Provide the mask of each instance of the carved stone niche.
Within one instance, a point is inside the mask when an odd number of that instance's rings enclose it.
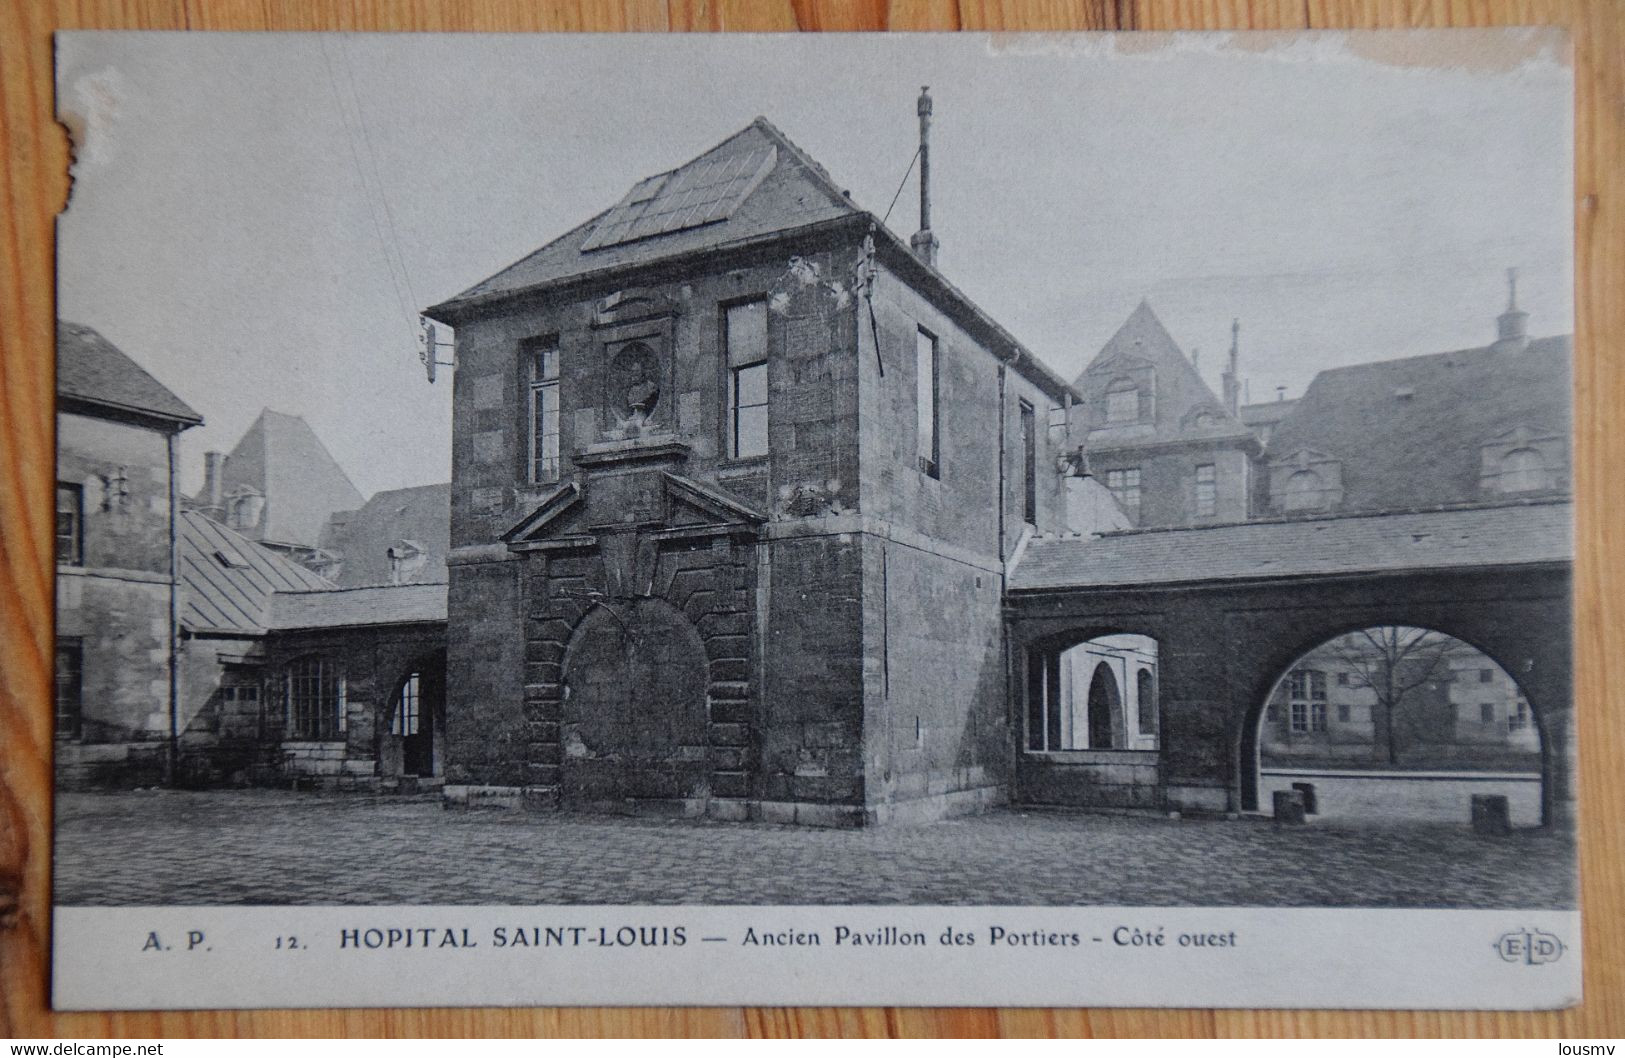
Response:
[[[601,390],[598,413],[600,442],[671,442],[677,430],[676,372],[674,342],[675,321],[680,305],[667,295],[643,291],[620,291],[601,299],[595,307],[592,326]]]

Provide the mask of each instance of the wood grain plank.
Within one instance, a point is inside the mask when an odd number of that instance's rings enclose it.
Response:
[[[0,5],[0,320],[0,540],[0,870],[19,863],[26,885],[16,924],[0,930],[0,1035],[73,1037],[440,1035],[1004,1036],[1617,1036],[1625,1034],[1625,796],[1625,710],[1610,707],[1609,691],[1625,677],[1625,613],[1621,613],[1621,547],[1610,544],[1610,528],[1625,525],[1618,468],[1625,465],[1625,356],[1625,130],[1625,7],[1612,0],[899,0],[778,0],[582,0],[548,4],[503,0],[474,5],[448,0],[64,0]],[[57,1015],[47,1010],[50,750],[48,710],[51,579],[48,491],[52,475],[53,219],[66,194],[67,141],[52,119],[51,31],[58,28],[494,31],[981,29],[1030,30],[1444,27],[1520,24],[1566,25],[1574,33],[1577,98],[1577,487],[1580,497],[1576,582],[1583,898],[1586,934],[1586,1004],[1574,1010],[1547,1013],[792,1009],[590,1009],[192,1012]]]

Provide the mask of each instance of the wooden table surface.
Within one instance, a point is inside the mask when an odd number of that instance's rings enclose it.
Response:
[[[1625,546],[1609,546],[1608,525],[1622,531],[1620,470],[1625,467],[1625,428],[1612,418],[1625,407],[1625,8],[1623,0],[967,0],[813,2],[809,0],[513,0],[389,2],[385,0],[0,0],[0,201],[0,691],[0,871],[20,869],[24,899],[14,922],[0,928],[0,1035],[24,1037],[298,1035],[679,1035],[1464,1036],[1625,1037],[1625,710],[1610,689],[1625,675],[1620,566]],[[1573,34],[1576,79],[1577,417],[1576,482],[1580,497],[1576,573],[1582,890],[1586,1002],[1571,1011],[1540,1013],[911,1009],[530,1009],[53,1014],[47,1009],[49,953],[50,726],[53,431],[53,217],[66,201],[68,142],[52,115],[52,31],[61,28],[243,30],[573,31],[1013,30],[1451,27],[1532,24],[1565,25]]]

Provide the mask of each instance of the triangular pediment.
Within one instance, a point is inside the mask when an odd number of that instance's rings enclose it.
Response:
[[[549,494],[523,519],[503,534],[502,539],[505,543],[514,544],[542,539],[550,535],[545,530],[556,523],[568,511],[579,503],[582,497],[582,488],[575,480],[563,484]]]
[[[1535,443],[1559,439],[1561,435],[1556,431],[1534,424],[1523,422],[1483,441],[1483,447],[1520,447]]]
[[[678,474],[663,472],[663,478],[671,519],[674,524],[724,524],[759,525],[767,520],[766,515],[717,488]]]

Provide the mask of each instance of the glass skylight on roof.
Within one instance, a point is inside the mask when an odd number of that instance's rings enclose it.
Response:
[[[726,220],[776,165],[777,149],[772,146],[689,164],[683,168],[639,181],[618,204],[605,215],[580,248],[584,252]]]

